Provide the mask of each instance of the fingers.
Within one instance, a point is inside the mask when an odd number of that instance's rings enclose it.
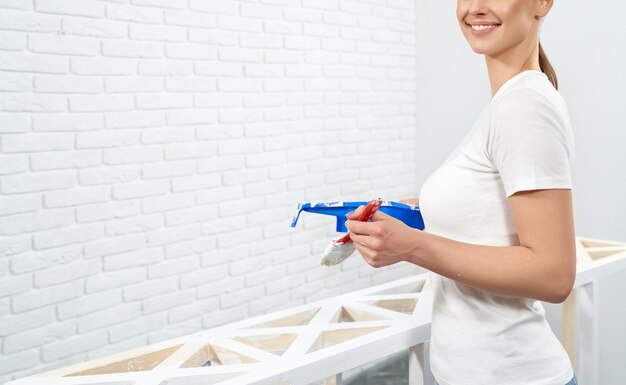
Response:
[[[360,206],[359,206],[353,211],[347,214],[346,213],[346,218],[351,219],[357,219],[360,215],[366,206],[362,205]]]
[[[419,199],[417,198],[405,198],[407,199],[402,199],[398,201],[401,203],[405,203],[411,205],[415,205],[415,206],[419,205]]]

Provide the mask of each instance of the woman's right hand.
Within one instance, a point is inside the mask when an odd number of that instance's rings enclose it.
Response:
[[[417,198],[407,198],[399,200],[400,203],[404,203],[406,204],[418,206],[419,204],[419,199]]]

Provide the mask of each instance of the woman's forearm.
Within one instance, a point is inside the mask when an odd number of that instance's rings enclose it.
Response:
[[[564,301],[571,290],[575,276],[575,269],[560,266],[548,256],[538,254],[526,246],[486,246],[460,242],[423,231],[414,230],[412,234],[415,239],[415,246],[406,260],[423,267],[438,274],[455,280],[473,287],[504,295],[537,299],[555,303]]]

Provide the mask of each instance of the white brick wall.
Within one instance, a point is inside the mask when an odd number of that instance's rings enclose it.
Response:
[[[332,296],[416,272],[409,264],[374,270],[355,257],[330,271],[317,265],[320,253],[335,233],[332,218],[304,214],[295,230],[288,225],[299,201],[393,199],[415,196],[415,73],[414,0],[0,0],[0,382],[196,331],[246,317]]]

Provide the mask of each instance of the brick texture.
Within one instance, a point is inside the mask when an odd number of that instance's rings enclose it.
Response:
[[[12,0],[0,2],[0,383],[41,371],[194,332],[205,328],[335,295],[418,271],[409,264],[375,270],[356,259],[332,270],[318,266],[319,255],[335,233],[332,218],[303,214],[296,230],[289,226],[298,201],[396,199],[416,196],[415,169],[416,130],[415,121],[415,9],[414,0]]]

